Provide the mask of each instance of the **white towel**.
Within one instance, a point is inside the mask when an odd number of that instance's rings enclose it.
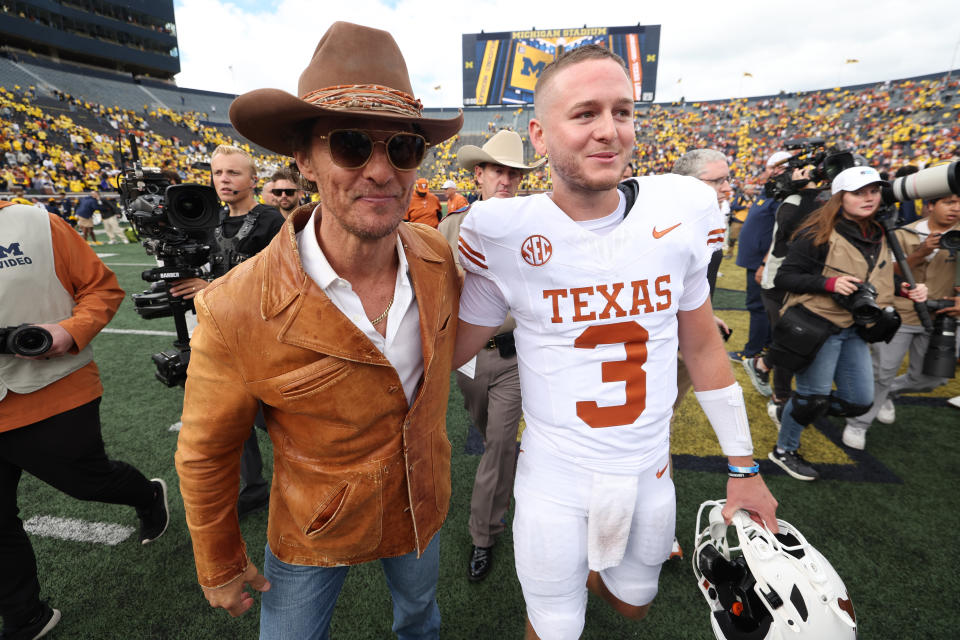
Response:
[[[590,570],[597,571],[618,565],[622,560],[629,537],[637,496],[639,477],[635,475],[619,475],[594,473],[592,483],[588,517],[588,563]]]

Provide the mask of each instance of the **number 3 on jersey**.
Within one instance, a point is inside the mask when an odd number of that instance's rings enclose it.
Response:
[[[647,341],[649,337],[647,330],[634,321],[589,326],[574,340],[575,348],[593,349],[600,345],[624,343],[626,355],[625,360],[603,362],[601,366],[601,378],[603,382],[625,382],[626,403],[621,405],[601,407],[594,401],[577,401],[576,406],[576,415],[592,428],[601,428],[626,425],[635,422],[645,409],[646,393],[646,373],[643,367],[647,359]]]

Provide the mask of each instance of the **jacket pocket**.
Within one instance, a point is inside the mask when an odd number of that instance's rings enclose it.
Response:
[[[324,468],[320,462],[284,454],[277,457],[277,476],[283,502],[299,532],[316,545],[317,550],[332,559],[344,560],[368,554],[379,546],[382,536],[382,482],[381,461],[374,461],[335,471]]]
[[[318,393],[343,379],[351,371],[352,365],[349,361],[330,356],[326,356],[311,364],[278,376],[271,381],[282,398],[289,400],[302,399]]]

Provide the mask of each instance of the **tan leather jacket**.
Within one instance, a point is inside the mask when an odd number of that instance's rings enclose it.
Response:
[[[262,401],[274,452],[273,488],[269,509],[268,540],[272,553],[286,563],[323,566],[351,564],[423,550],[446,518],[450,494],[450,445],[446,435],[445,419],[459,298],[459,281],[450,250],[441,234],[424,226],[402,223],[399,229],[420,314],[425,376],[409,408],[398,375],[383,354],[342,314],[302,269],[294,234],[307,223],[313,204],[297,209],[268,247],[207,287],[196,303],[200,324],[194,334],[176,462],[201,585],[219,587],[241,574],[248,562],[236,514],[241,449]]]

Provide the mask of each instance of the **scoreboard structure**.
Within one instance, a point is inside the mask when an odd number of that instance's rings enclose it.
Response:
[[[634,26],[621,27],[592,27],[469,34],[462,35],[463,61],[463,105],[468,106],[527,104],[533,102],[534,89],[542,69],[563,51],[590,44],[604,46],[618,54],[627,64],[633,85],[635,102],[653,102],[655,93],[660,34],[660,25]]]

